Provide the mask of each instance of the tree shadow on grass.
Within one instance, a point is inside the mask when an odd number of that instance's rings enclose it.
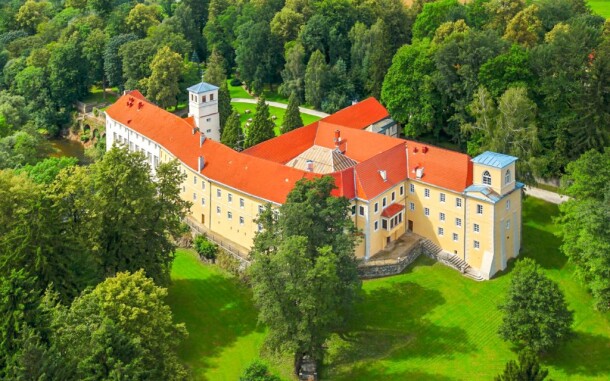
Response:
[[[581,332],[576,332],[574,337],[570,341],[555,349],[550,353],[542,357],[543,363],[560,369],[570,376],[575,377],[579,375],[588,376],[595,376],[610,375],[610,338],[604,336]]]
[[[190,367],[196,367],[198,372],[211,367],[210,360],[219,354],[222,350],[231,345],[239,338],[254,332],[263,332],[264,328],[257,324],[258,313],[253,304],[250,290],[243,286],[237,279],[220,275],[214,275],[201,279],[182,279],[174,280],[169,292],[168,302],[172,307],[175,322],[185,322],[189,334],[188,338],[182,343],[180,350],[180,356]]]
[[[327,372],[332,375],[331,379],[380,379],[384,378],[365,378],[357,369],[379,360],[401,361],[408,358],[441,356],[450,359],[455,352],[466,353],[476,350],[475,346],[471,344],[465,331],[458,327],[448,327],[437,324],[427,317],[435,308],[447,302],[439,291],[425,288],[415,282],[391,282],[388,287],[381,287],[368,292],[357,306],[345,332],[339,333],[333,342],[333,348],[329,351]],[[354,367],[353,363],[361,363]]]

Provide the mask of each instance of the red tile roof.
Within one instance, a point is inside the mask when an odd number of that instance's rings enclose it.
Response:
[[[388,218],[392,217],[404,209],[404,205],[395,203],[392,203],[382,211],[381,216],[384,217]]]
[[[408,175],[410,179],[434,185],[458,192],[462,192],[466,188],[472,184],[472,165],[471,158],[465,154],[418,142],[407,140],[408,158]],[[416,172],[416,168],[423,168],[423,175],[421,179],[417,179]]]
[[[350,128],[363,129],[385,118],[390,117],[388,112],[375,98],[371,97],[343,109],[321,120],[326,123]]]
[[[156,142],[193,170],[197,170],[199,156],[203,156],[206,163],[201,173],[209,179],[272,202],[283,203],[296,182],[302,178],[313,178],[321,175],[285,166],[288,161],[314,145],[335,149],[335,134],[338,129],[341,140],[339,147],[345,155],[359,163],[352,167],[332,174],[338,188],[333,194],[350,198],[372,199],[407,178],[460,192],[472,184],[472,164],[468,155],[412,141],[408,141],[357,129],[352,126],[339,126],[325,119],[270,140],[239,153],[217,142],[207,139],[200,147],[198,135],[193,134],[193,118],[182,119],[150,103],[136,90],[122,97],[105,111],[110,117]],[[359,103],[367,106],[359,109],[353,106],[337,113],[344,115],[338,121],[351,122],[344,110],[362,110],[369,107],[376,109],[378,102],[367,100]],[[423,168],[422,179],[416,179],[415,168]]]
[[[199,141],[199,136],[193,134],[193,126],[186,120],[166,111],[147,101],[136,91],[123,96],[106,110],[107,114],[113,119],[123,124],[156,142],[193,170],[197,172],[198,164],[198,157],[202,155],[205,159],[205,165],[201,173],[209,179],[226,185],[272,202],[283,203],[298,179],[316,177],[316,175],[266,160],[239,153],[218,142],[207,139],[200,148]],[[139,109],[137,99],[131,107],[127,103],[131,97],[142,99],[143,106]]]

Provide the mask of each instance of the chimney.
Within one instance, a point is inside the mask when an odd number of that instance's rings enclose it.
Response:
[[[334,142],[336,147],[339,147],[340,141],[341,143],[340,130],[336,129],[334,133]]]
[[[204,133],[200,132],[200,146],[201,148],[206,139],[206,135],[205,137]]]
[[[379,173],[384,182],[387,181],[387,174],[386,170],[379,170]]]
[[[205,160],[203,156],[199,156],[198,161],[198,172],[201,172],[205,165]]]
[[[307,171],[312,172],[313,172],[314,168],[314,165],[312,160],[307,160]]]
[[[428,147],[426,146],[425,145],[422,149],[422,151],[424,154],[428,152]]]
[[[138,110],[140,110],[144,105],[142,101],[139,101],[138,104]]]

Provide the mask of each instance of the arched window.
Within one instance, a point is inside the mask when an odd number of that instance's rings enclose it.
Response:
[[[483,184],[487,185],[491,185],[491,176],[489,172],[487,171],[485,171],[482,176],[482,178]]]
[[[505,174],[505,184],[507,184],[511,182],[512,181],[511,177],[511,173],[510,170],[507,170]]]

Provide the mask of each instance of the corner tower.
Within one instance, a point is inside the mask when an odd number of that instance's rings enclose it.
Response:
[[[205,82],[201,82],[188,88],[189,96],[189,116],[193,116],[195,124],[199,129],[203,133],[209,138],[220,142],[220,125],[218,107],[218,87]]]

